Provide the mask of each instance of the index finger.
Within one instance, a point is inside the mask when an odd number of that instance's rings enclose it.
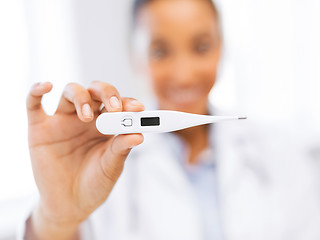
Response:
[[[123,109],[120,95],[116,88],[110,84],[99,81],[93,81],[88,89],[89,93],[90,93],[93,100],[100,102],[104,104],[107,111],[110,112],[118,112],[123,110],[121,109]]]

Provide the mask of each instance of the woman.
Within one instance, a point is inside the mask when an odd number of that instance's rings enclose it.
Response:
[[[300,225],[300,220],[288,225],[293,207],[287,209],[281,204],[274,204],[273,192],[264,188],[269,180],[267,161],[260,163],[257,159],[267,153],[255,150],[246,139],[248,133],[238,124],[221,124],[214,127],[202,126],[166,134],[145,136],[144,144],[135,149],[126,160],[130,151],[144,141],[142,134],[103,136],[95,129],[95,119],[100,113],[100,107],[103,103],[107,112],[144,110],[144,105],[135,99],[122,97],[114,87],[106,83],[94,81],[87,90],[78,84],[67,84],[57,110],[54,116],[47,116],[41,106],[41,99],[52,87],[51,83],[36,84],[31,90],[27,102],[29,125],[29,145],[34,175],[40,194],[40,199],[27,221],[25,235],[27,239],[207,239],[282,239],[293,234],[296,224]],[[159,109],[168,109],[202,114],[217,113],[208,103],[208,95],[215,82],[222,42],[217,11],[211,0],[136,0],[134,9],[135,31],[146,40],[145,59],[137,63],[150,79]]]

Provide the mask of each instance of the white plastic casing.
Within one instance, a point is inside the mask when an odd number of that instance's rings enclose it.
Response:
[[[175,131],[194,126],[211,123],[219,121],[230,120],[234,120],[239,119],[238,117],[228,116],[215,116],[192,114],[183,112],[164,110],[159,110],[157,111],[127,112],[120,112],[104,113],[99,116],[96,121],[96,126],[99,132],[106,135],[137,133],[162,132],[166,132]],[[142,124],[142,119],[147,119],[152,118],[153,126],[148,125],[144,127]]]

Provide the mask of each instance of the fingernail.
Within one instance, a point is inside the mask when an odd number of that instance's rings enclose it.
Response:
[[[131,102],[130,100],[130,105],[137,106],[138,105],[142,105],[142,103],[137,100],[132,100]]]
[[[82,108],[82,113],[85,119],[86,118],[92,118],[93,113],[92,113],[90,105],[87,103],[83,105]]]
[[[112,108],[121,108],[121,105],[117,97],[113,96],[109,99],[109,102]]]

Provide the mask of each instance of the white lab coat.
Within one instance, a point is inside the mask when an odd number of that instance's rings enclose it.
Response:
[[[217,168],[219,181],[222,222],[225,239],[264,240],[312,240],[320,239],[320,190],[319,173],[310,159],[306,158],[295,143],[294,136],[282,136],[281,132],[255,128],[243,121],[241,122],[226,122],[216,124],[211,134],[214,139],[217,158]],[[100,208],[95,211],[84,225],[82,234],[89,234],[87,239],[124,239],[128,240],[143,239],[163,240],[169,239],[197,240],[202,239],[202,227],[196,201],[192,187],[178,162],[172,154],[172,144],[177,144],[172,134],[150,134],[145,136],[145,142],[131,153],[121,177],[109,198]]]
[[[310,159],[305,158],[297,149],[290,136],[283,138],[278,131],[267,131],[260,135],[261,129],[255,129],[244,121],[226,122],[216,124],[211,134],[214,140],[217,163],[217,171],[219,182],[222,224],[225,239],[230,240],[320,240],[320,194],[319,173]],[[81,233],[82,239],[111,240],[165,240],[169,239],[182,240],[201,240],[203,232],[199,212],[192,187],[178,162],[172,154],[172,146],[177,143],[173,134],[146,134],[144,143],[132,152],[126,162],[125,169],[106,202],[95,211],[81,227]]]

